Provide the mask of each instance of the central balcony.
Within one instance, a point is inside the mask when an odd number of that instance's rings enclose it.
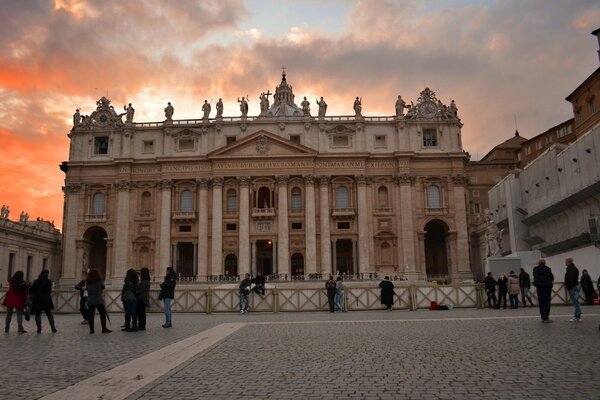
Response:
[[[197,217],[195,212],[185,212],[177,211],[172,213],[172,220],[180,221],[189,222],[195,221]]]
[[[331,210],[331,214],[332,218],[337,219],[352,219],[354,218],[356,213],[354,208],[335,208]]]
[[[276,215],[276,211],[275,208],[253,208],[252,211],[252,217],[255,219],[274,219]]]

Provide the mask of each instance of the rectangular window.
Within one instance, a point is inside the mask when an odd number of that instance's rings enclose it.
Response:
[[[595,105],[593,101],[592,101],[587,104],[589,104],[590,114],[596,113],[595,112]]]
[[[191,232],[192,230],[192,226],[190,225],[180,225],[179,228],[179,232],[185,233],[186,232]]]
[[[290,135],[290,141],[296,143],[300,144],[300,135]]]
[[[350,222],[338,222],[337,225],[337,229],[340,230],[346,230],[350,229]]]
[[[375,147],[383,148],[386,147],[386,136],[384,135],[376,135],[375,138]]]
[[[178,141],[180,151],[193,151],[194,149],[194,140],[190,138],[183,138]]]
[[[300,222],[292,222],[292,230],[301,230],[302,228],[302,223]]]
[[[423,146],[426,147],[437,147],[438,145],[437,135],[437,131],[438,130],[429,128],[427,129],[423,129]]]
[[[237,229],[237,225],[235,224],[226,224],[226,230],[229,231],[236,231]]]
[[[236,140],[236,136],[226,136],[226,145],[228,145],[234,143]]]
[[[8,278],[6,279],[10,279],[14,273],[15,265],[16,253],[9,253],[8,272]]]
[[[104,155],[108,154],[108,137],[106,136],[99,136],[94,138],[94,154],[97,155]]]
[[[473,210],[474,214],[480,214],[480,204],[478,203],[474,203],[473,206]]]
[[[550,135],[546,137],[546,143],[548,144],[552,143],[552,136]]]
[[[152,140],[148,141],[143,141],[143,153],[147,154],[151,154],[154,153],[154,141]]]
[[[532,151],[531,152],[531,148],[529,145],[525,150],[525,154],[528,155],[530,155]]]
[[[349,137],[344,135],[337,135],[333,137],[333,146],[336,147],[347,147],[349,144]]]

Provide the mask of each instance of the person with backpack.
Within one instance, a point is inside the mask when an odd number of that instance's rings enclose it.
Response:
[[[41,333],[42,328],[41,319],[42,310],[46,315],[51,328],[52,333],[56,333],[57,331],[52,311],[54,307],[51,295],[52,289],[52,282],[48,279],[49,271],[47,270],[42,270],[37,280],[35,280],[31,286],[30,291],[32,298],[31,310],[34,315],[37,329],[37,333]]]
[[[330,312],[333,313],[335,312],[335,299],[337,291],[337,286],[336,282],[333,277],[333,276],[330,275],[328,280],[326,281],[325,286],[327,294],[328,301],[329,307]]]
[[[26,332],[23,326],[23,317],[28,295],[28,284],[24,279],[24,275],[22,271],[16,271],[9,280],[9,288],[2,303],[7,309],[5,321],[5,332],[8,334],[13,312],[16,311],[17,316],[18,332],[21,333],[27,333]]]
[[[385,276],[383,280],[380,282],[379,287],[381,290],[380,298],[381,300],[381,304],[385,305],[388,310],[392,312],[392,306],[394,302],[394,283],[390,280],[389,276]]]
[[[134,269],[130,268],[127,272],[125,277],[121,295],[121,301],[122,301],[125,314],[125,326],[121,331],[132,332],[137,331],[137,301],[138,283],[139,279],[137,273]]]
[[[508,282],[508,292],[510,304],[511,309],[518,309],[518,296],[520,292],[519,278],[517,276],[515,272],[511,270],[509,273]]]
[[[165,317],[165,323],[161,326],[164,328],[172,328],[172,312],[171,308],[172,302],[174,298],[174,292],[176,285],[177,275],[173,267],[167,267],[166,274],[163,283],[160,284],[161,290],[159,296],[159,300],[162,300],[163,302]]]

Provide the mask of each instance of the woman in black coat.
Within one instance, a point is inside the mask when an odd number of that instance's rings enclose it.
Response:
[[[506,309],[507,307],[508,282],[508,279],[505,274],[503,271],[497,281],[498,285],[498,302],[496,308],[498,309],[500,308],[502,303],[503,303],[503,308]]]
[[[53,334],[57,332],[52,311],[54,308],[51,296],[52,288],[52,283],[48,278],[49,270],[42,270],[37,280],[34,281],[30,289],[30,293],[32,297],[32,303],[31,308],[32,312],[35,316],[35,320],[37,328],[37,333],[41,333],[42,328],[41,321],[41,316],[42,310],[46,315],[48,320]]]
[[[381,290],[381,304],[385,305],[389,311],[392,311],[392,306],[394,302],[394,286],[389,277],[385,276],[383,280],[380,282],[379,286]]]
[[[585,268],[582,272],[581,280],[580,278],[581,287],[584,293],[587,305],[592,305],[593,303],[593,295],[595,291],[593,285],[592,280],[587,270]]]

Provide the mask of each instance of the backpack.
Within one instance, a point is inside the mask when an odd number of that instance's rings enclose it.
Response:
[[[336,282],[332,280],[329,280],[327,283],[327,287],[328,291],[330,289],[336,289]]]

